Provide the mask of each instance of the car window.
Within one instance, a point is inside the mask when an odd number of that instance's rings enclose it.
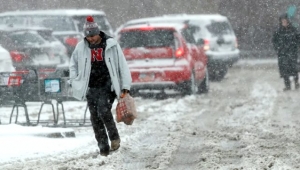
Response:
[[[70,18],[61,16],[45,16],[43,17],[33,18],[34,20],[34,22],[36,22],[42,26],[46,27],[47,28],[52,28],[54,32],[55,31],[76,31],[76,29],[74,23]]]
[[[8,50],[12,50],[17,48],[16,44],[15,44],[11,38],[10,38],[6,32],[1,32],[0,35],[0,40],[1,46],[2,46]]]
[[[195,38],[195,34],[196,34],[200,31],[200,27],[192,25],[189,25],[189,26],[185,28],[182,30],[182,34],[185,39],[188,43],[195,44],[196,42]]]
[[[52,34],[52,32],[47,30],[41,30],[37,32],[40,34],[39,35],[44,39],[47,41],[51,42],[58,41]]]
[[[228,22],[224,21],[220,22],[213,21],[208,25],[206,27],[207,29],[211,34],[216,36],[226,34],[232,34],[233,32],[231,28],[231,27]]]
[[[14,43],[19,45],[20,47],[20,45],[37,44],[41,44],[45,43],[45,41],[41,36],[36,33],[30,32],[18,32],[14,33],[8,34],[8,36]]]
[[[94,18],[94,21],[101,27],[99,28],[105,32],[110,32],[108,31],[112,28],[111,27],[106,19],[106,17],[105,16],[97,15],[92,17]],[[74,16],[73,19],[77,21],[78,30],[81,32],[83,32],[83,26],[86,20],[86,16]]]
[[[1,24],[12,25],[22,25],[39,26],[43,27],[50,28],[54,31],[76,31],[76,28],[73,21],[69,17],[61,16],[33,16],[29,15],[31,16],[11,16],[3,17],[3,20],[6,20],[4,21],[2,21]]]
[[[26,24],[26,22],[25,17],[15,17],[7,16],[4,16],[0,17],[0,24],[3,25],[22,25]]]
[[[135,30],[131,31],[121,32],[119,42],[120,40],[120,46],[123,48],[128,48],[147,47],[160,47],[175,46],[174,38],[174,34],[172,30],[158,30],[144,31]]]

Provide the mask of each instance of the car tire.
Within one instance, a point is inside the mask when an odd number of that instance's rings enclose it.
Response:
[[[202,81],[198,88],[198,94],[205,94],[209,92],[209,85],[210,87],[209,82],[209,78],[208,69],[206,69],[205,76],[204,80]]]
[[[194,71],[191,72],[190,80],[183,83],[181,90],[182,90],[183,95],[189,95],[196,94],[197,92],[197,86],[196,84]]]

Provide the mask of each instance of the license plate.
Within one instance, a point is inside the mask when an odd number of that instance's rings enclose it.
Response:
[[[154,73],[140,73],[139,78],[139,80],[144,81],[152,81],[156,78],[155,77]]]

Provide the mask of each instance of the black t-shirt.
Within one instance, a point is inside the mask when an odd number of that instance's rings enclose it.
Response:
[[[88,46],[91,48],[91,70],[89,83],[89,87],[92,88],[100,88],[105,86],[109,83],[110,85],[110,78],[108,69],[105,63],[105,55],[106,41],[107,37],[102,33],[100,33],[100,35],[102,39],[100,44],[92,45]]]

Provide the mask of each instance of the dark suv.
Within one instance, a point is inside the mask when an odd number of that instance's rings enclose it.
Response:
[[[129,21],[123,25],[119,29],[125,26],[133,25],[141,23],[184,23],[193,27],[193,35],[195,39],[197,45],[202,45],[208,58],[208,68],[209,72],[210,80],[222,80],[226,74],[229,67],[231,67],[234,63],[238,61],[239,57],[239,50],[237,44],[237,39],[233,30],[227,18],[227,17],[218,14],[208,15],[191,15],[182,14],[178,15],[168,15],[159,17],[145,18],[133,20]]]

